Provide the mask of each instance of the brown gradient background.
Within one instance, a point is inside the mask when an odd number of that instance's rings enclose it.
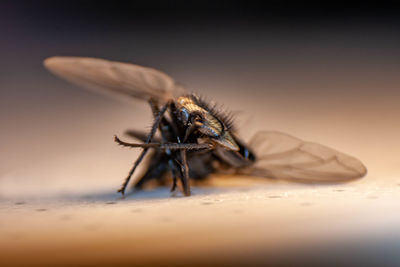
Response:
[[[296,4],[289,1],[271,1],[268,9],[262,9],[254,3],[162,3],[56,2],[4,1],[0,10],[0,152],[0,257],[5,265],[67,264],[157,264],[194,265],[198,264],[287,263],[399,263],[400,238],[399,225],[400,177],[399,142],[400,22],[394,3],[326,3],[324,7],[309,3]],[[278,130],[327,145],[360,158],[370,171],[364,179],[346,184],[324,185],[303,185],[240,177],[211,178],[208,185],[194,185],[192,198],[171,197],[167,187],[133,194],[121,201],[115,192],[138,152],[117,147],[112,140],[113,134],[120,134],[127,128],[149,129],[151,117],[146,104],[141,102],[123,103],[79,89],[52,76],[41,65],[42,60],[53,55],[91,56],[135,63],[160,69],[174,77],[189,89],[216,101],[237,114],[237,124],[243,139],[248,139],[258,130]]]

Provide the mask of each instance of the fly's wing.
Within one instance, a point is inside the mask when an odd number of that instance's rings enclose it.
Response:
[[[164,73],[155,69],[126,63],[110,61],[105,59],[81,57],[57,57],[47,58],[44,62],[44,66],[50,71],[56,75],[82,87],[95,90],[106,94],[117,95],[145,100],[152,98],[157,100],[162,103],[167,101],[183,93],[184,89],[175,82],[171,77]]]
[[[302,181],[303,182],[339,182],[363,177],[367,171],[364,165],[357,159],[333,149],[316,143],[306,142],[284,133],[270,131],[265,132],[261,132],[255,135],[249,145],[253,149],[256,156],[256,163],[250,168],[244,169],[239,172],[246,174],[273,178]]]

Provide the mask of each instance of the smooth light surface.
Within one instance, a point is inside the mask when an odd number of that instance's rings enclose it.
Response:
[[[177,264],[186,262],[215,264],[221,261],[233,263],[284,260],[304,257],[308,260],[323,260],[339,248],[349,246],[338,255],[349,257],[349,251],[362,251],[365,256],[354,255],[360,263],[369,258],[387,254],[397,257],[394,253],[399,247],[380,247],[375,244],[398,242],[399,206],[400,185],[396,180],[381,182],[365,180],[346,185],[325,186],[295,185],[274,182],[268,183],[245,179],[228,180],[214,181],[220,187],[204,188],[195,188],[193,197],[170,197],[166,188],[150,192],[142,192],[119,201],[112,193],[83,196],[50,198],[45,200],[3,201],[1,205],[2,218],[0,227],[2,237],[1,248],[3,261],[14,264],[54,264],[59,261],[66,264],[89,263],[139,263],[154,264],[163,262]],[[365,247],[367,243],[373,248]]]

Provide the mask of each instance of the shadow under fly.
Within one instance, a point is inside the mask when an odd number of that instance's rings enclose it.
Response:
[[[202,179],[214,173],[230,173],[309,182],[340,182],[362,177],[367,171],[363,164],[357,159],[323,145],[304,141],[284,133],[273,131],[258,132],[247,145],[238,138],[230,116],[219,111],[215,105],[211,105],[195,95],[189,93],[169,76],[162,72],[154,69],[127,63],[115,62],[102,59],[78,57],[51,57],[44,61],[45,67],[55,74],[71,82],[87,88],[106,93],[147,101],[151,108],[154,120],[149,133],[129,129],[126,134],[135,138],[142,143],[131,143],[123,141],[115,135],[115,142],[122,146],[143,149],[134,164],[119,191],[123,196],[133,174],[147,153],[151,150],[151,156],[146,171],[133,187],[140,189],[147,182],[153,179],[161,181],[171,176],[173,181],[171,191],[177,189],[177,179],[181,181],[183,192],[186,196],[190,195],[189,177],[195,179]]]

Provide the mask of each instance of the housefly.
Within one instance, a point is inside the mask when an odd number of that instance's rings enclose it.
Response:
[[[181,183],[184,195],[190,196],[189,176],[193,179],[202,179],[214,173],[231,173],[292,180],[317,182],[329,182],[346,181],[364,176],[367,171],[363,164],[357,159],[323,145],[311,142],[306,142],[284,133],[273,131],[258,132],[247,144],[238,137],[230,117],[222,113],[214,106],[193,94],[189,93],[169,76],[161,71],[147,67],[95,58],[77,57],[51,57],[44,61],[45,67],[56,75],[83,87],[110,94],[147,101],[151,108],[154,119],[150,132],[147,133],[135,130],[128,130],[126,134],[137,139],[138,143],[125,142],[115,135],[115,142],[122,146],[142,149],[140,153],[119,191],[123,196],[133,174],[148,152],[147,169],[133,186],[138,189],[153,178],[160,182],[172,177],[172,191],[176,190],[178,178]]]

